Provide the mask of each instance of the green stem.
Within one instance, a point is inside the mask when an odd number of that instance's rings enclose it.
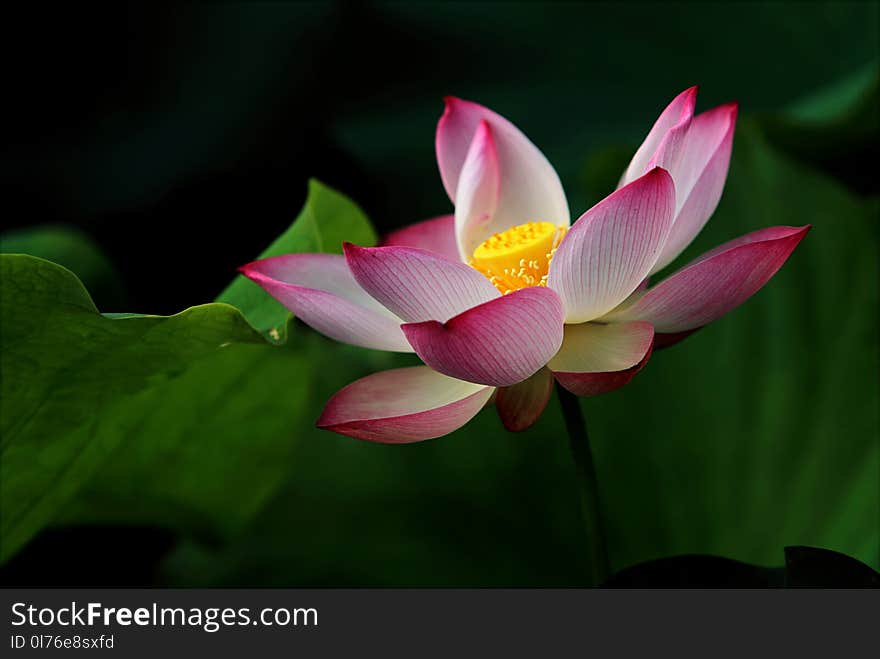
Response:
[[[592,583],[595,587],[605,581],[610,574],[601,509],[594,462],[583,414],[577,397],[557,383],[557,392],[569,437],[571,454],[577,470],[580,499],[588,536],[588,545]]]

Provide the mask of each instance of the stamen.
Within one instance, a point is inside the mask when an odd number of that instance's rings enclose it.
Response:
[[[549,266],[557,248],[568,228],[545,222],[530,222],[493,235],[477,247],[469,263],[486,277],[503,295],[525,287],[547,285]]]

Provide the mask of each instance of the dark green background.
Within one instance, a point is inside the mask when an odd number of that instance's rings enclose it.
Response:
[[[688,254],[765,225],[814,223],[814,229],[768,289],[731,315],[654,358],[632,386],[583,404],[593,438],[614,569],[677,554],[710,553],[761,565],[781,565],[784,545],[810,544],[846,552],[875,567],[880,565],[877,348],[877,126],[878,5],[874,3],[365,3],[206,5],[138,9],[108,5],[11,16],[14,96],[2,163],[5,251],[26,251],[67,265],[83,279],[102,312],[173,313],[214,299],[235,273],[286,229],[305,201],[308,177],[316,177],[357,201],[379,232],[450,210],[433,161],[433,131],[446,93],[478,100],[518,123],[557,167],[576,215],[611,190],[630,154],[668,100],[692,83],[701,85],[699,109],[736,98],[742,107],[729,183],[717,213]],[[585,583],[584,542],[570,461],[555,400],[533,431],[506,435],[490,409],[449,438],[406,447],[377,446],[315,431],[310,426],[328,395],[356,377],[397,363],[397,359],[334,345],[297,326],[286,347],[243,346],[217,360],[188,363],[138,397],[159,401],[149,419],[119,438],[119,449],[60,507],[51,524],[3,568],[4,578],[24,584],[461,585],[577,585]],[[49,224],[76,228],[87,238],[59,228],[36,237],[27,230]]]

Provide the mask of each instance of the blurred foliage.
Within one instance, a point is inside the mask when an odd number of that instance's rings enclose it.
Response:
[[[582,402],[594,444],[613,568],[642,570],[646,561],[693,553],[723,555],[741,582],[779,574],[732,561],[778,566],[784,545],[815,545],[850,554],[876,569],[880,563],[880,392],[878,388],[878,193],[872,167],[878,146],[876,3],[682,3],[510,4],[455,3],[305,5],[189,7],[175,11],[170,53],[149,86],[132,90],[132,65],[123,66],[111,88],[129,104],[151,92],[147,111],[67,118],[90,147],[69,149],[63,120],[36,156],[26,134],[5,169],[8,197],[34,204],[28,215],[42,222],[72,219],[101,239],[132,288],[136,308],[177,308],[210,295],[272,235],[283,234],[264,254],[337,248],[341,238],[369,245],[375,236],[360,208],[314,181],[298,221],[285,231],[300,182],[317,173],[363,205],[381,231],[448,209],[434,165],[431,140],[443,92],[474,98],[496,108],[524,129],[557,166],[576,214],[609,192],[649,123],[675,91],[702,82],[700,108],[738,97],[743,111],[727,188],[717,213],[681,262],[744,232],[780,223],[815,227],[769,286],[740,309],[674,347],[656,353],[644,371],[624,390]],[[2,277],[2,490],[4,558],[43,526],[104,525],[84,548],[113,560],[109,540],[133,525],[171,530],[177,540],[153,579],[164,585],[580,585],[588,582],[573,471],[556,403],[529,433],[507,434],[490,409],[450,437],[405,447],[379,446],[317,431],[312,424],[329,395],[357,377],[412,360],[328,342],[297,323],[255,285],[239,277],[218,298],[239,308],[256,329],[289,328],[284,345],[270,346],[227,306],[200,307],[220,324],[181,328],[173,344],[163,336],[196,310],[170,317],[100,318],[79,284],[64,270],[24,256],[2,261],[49,277]],[[102,287],[120,285],[101,253],[62,227],[4,236],[2,246],[60,262],[85,280],[102,309],[123,310]],[[61,215],[47,199],[70,203]]]
[[[58,265],[29,255],[3,255],[0,259],[0,328],[2,332],[0,422],[0,505],[3,513],[0,558],[8,558],[20,545],[55,516],[58,508],[93,474],[112,449],[123,440],[130,427],[111,413],[116,405],[126,406],[129,396],[180,371],[186,363],[217,350],[219,346],[232,342],[249,343],[262,340],[235,308],[224,304],[202,305],[170,317],[135,317],[112,319],[100,315],[85,289],[73,273]]]
[[[309,397],[310,364],[301,351],[273,351],[230,304],[234,303],[258,322],[271,318],[275,327],[290,316],[279,304],[280,314],[268,305],[272,298],[249,281],[235,282],[222,296],[228,303],[207,304],[168,318],[127,315],[101,316],[74,275],[61,267],[31,256],[4,255],[2,285],[3,371],[2,448],[3,558],[7,558],[23,541],[56,515],[56,510],[90,478],[89,487],[65,516],[68,521],[164,524],[209,538],[219,531],[230,532],[250,516],[288,470],[289,443],[283,440],[285,430],[300,423]],[[341,243],[341,236],[350,235],[368,244],[375,237],[360,209],[339,194],[313,181],[310,197],[298,219],[269,252],[314,250]],[[17,248],[40,251],[56,244],[38,232],[14,242]],[[94,256],[86,244],[78,253]],[[80,259],[85,267],[95,259]]]
[[[766,132],[777,146],[798,159],[827,172],[862,194],[880,194],[875,168],[864,164],[875,162],[880,158],[880,70],[873,66],[797,102],[787,113],[767,114],[762,122]]]
[[[112,427],[112,432],[122,437],[58,521],[64,523],[155,525],[195,536],[207,543],[219,542],[240,529],[276,489],[291,466],[290,442],[278,441],[317,404],[308,395],[313,365],[302,355],[258,345],[231,345],[210,356],[190,363],[179,375],[160,385],[148,387],[102,415]]]
[[[0,233],[0,253],[24,253],[40,257],[66,267],[78,276],[99,308],[105,309],[121,309],[126,307],[126,294],[115,267],[94,241],[82,231],[73,227],[61,225],[42,225]]]
[[[268,346],[232,345],[187,367],[176,379],[143,392],[113,414],[136,423],[64,516],[66,522],[155,524],[196,535],[201,541],[221,539],[240,529],[279,486],[284,476],[294,467],[290,429],[310,424],[315,409],[324,402],[314,396],[312,383],[330,342],[308,331],[289,329],[290,313],[254,283],[240,276],[217,299],[240,308],[253,326],[263,330],[280,328],[274,343],[289,341],[289,350]],[[289,229],[261,254],[260,258],[282,253],[312,251],[339,251],[344,235],[368,245],[376,239],[365,216],[349,199],[316,181],[310,181],[307,203]],[[343,366],[341,372],[353,372]]]

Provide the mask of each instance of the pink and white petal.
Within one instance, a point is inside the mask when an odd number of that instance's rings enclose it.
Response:
[[[635,365],[625,370],[601,373],[554,372],[554,377],[564,388],[578,396],[594,396],[616,390],[628,384],[647,363],[652,353],[653,347],[649,347],[643,358]]]
[[[454,261],[460,260],[455,233],[455,215],[444,215],[405,226],[386,235],[381,242],[381,246],[404,246],[428,250]]]
[[[675,195],[672,179],[665,170],[657,168],[610,195],[586,212],[571,228],[558,248],[550,264],[548,285],[559,293],[565,305],[567,323],[579,323],[595,319],[613,309],[633,292],[647,276],[659,255],[672,223]]]
[[[500,176],[497,153],[491,130],[486,120],[481,120],[471,143],[460,174],[456,194],[455,217],[455,232],[461,260],[466,261],[491,232],[488,228],[491,223],[498,205]]]
[[[309,326],[333,339],[362,347],[399,352],[413,352],[400,328],[401,320],[378,303],[357,284],[342,255],[317,253],[283,255],[252,262],[239,269],[242,273],[260,286]]]
[[[706,325],[740,305],[765,285],[784,263],[795,248],[810,229],[810,225],[802,227],[774,227],[749,234],[721,246],[674,273],[634,301],[608,314],[607,318],[616,322],[628,320],[643,320],[653,324],[658,333],[679,333]]]
[[[503,425],[509,431],[517,432],[525,430],[533,425],[541,415],[546,407],[551,397],[554,379],[550,371],[546,368],[542,368],[528,379],[514,385],[498,389],[496,395],[496,408]]]
[[[518,290],[466,311],[443,323],[432,321],[402,325],[403,331],[417,354],[430,367],[449,376],[476,383],[494,386],[509,386],[525,380],[541,369],[559,349],[563,336],[563,312],[561,300],[551,289],[543,287],[531,287]]]
[[[457,205],[459,182],[466,159],[479,124],[484,121],[488,124],[494,141],[500,175],[499,194],[496,210],[486,236],[529,221],[545,221],[568,227],[570,220],[568,205],[559,177],[545,156],[519,129],[506,119],[479,104],[447,96],[445,111],[438,123],[435,143],[439,168],[444,186],[451,200]]]
[[[700,262],[738,246],[763,241],[789,237],[793,227],[783,226],[774,226],[755,231],[724,243],[704,253],[689,263],[687,267],[693,266]],[[627,317],[623,312],[627,310],[647,292],[650,276],[624,301],[618,307],[598,320],[602,322],[614,322]],[[678,342],[696,330],[692,329],[684,332],[677,332],[669,334],[657,333],[655,343],[655,349],[666,347]]]
[[[657,153],[670,130],[674,128],[686,128],[691,120],[695,106],[698,88],[694,86],[680,93],[663,111],[636,152],[625,172],[618,187],[622,187],[640,177],[656,165],[663,166],[657,162]],[[668,143],[674,140],[667,140],[667,147],[672,145]]]
[[[717,207],[723,191],[729,167],[737,113],[737,103],[731,103],[713,109],[696,116],[690,124],[681,154],[670,170],[676,185],[676,215],[669,237],[653,270],[658,271],[674,260],[692,241],[702,229]]]
[[[344,243],[343,248],[350,269],[359,285],[391,312],[410,323],[437,320],[443,322],[464,311],[500,296],[499,291],[482,275],[472,268],[459,261],[455,262],[422,249],[397,246],[366,248]]]
[[[559,351],[547,365],[553,372],[579,373],[601,373],[626,370],[639,363],[651,348],[654,338],[654,329],[649,322],[632,322],[603,324],[587,323],[565,326],[563,343]]]
[[[681,212],[709,164],[721,151],[722,161],[729,160],[738,112],[738,103],[732,102],[712,108],[695,116],[688,127],[687,138],[682,145],[682,156],[675,167],[670,170],[676,185],[678,196],[676,210],[677,214]],[[724,177],[721,182],[723,188]]]
[[[250,278],[268,279],[281,283],[325,291],[389,316],[394,317],[361,288],[351,272],[343,255],[324,253],[298,253],[276,256],[258,260],[241,267],[239,271]]]
[[[770,241],[789,238],[793,231],[807,231],[811,228],[811,224],[803,227],[777,226],[763,228],[738,237],[715,247],[702,254],[687,265],[692,266],[736,247],[750,244],[758,242]]]
[[[423,365],[375,373],[358,380],[342,389],[329,400],[316,424],[318,427],[356,438],[383,443],[410,443],[438,437],[449,433],[466,424],[486,403],[494,392],[493,388],[460,381],[435,372]]]

